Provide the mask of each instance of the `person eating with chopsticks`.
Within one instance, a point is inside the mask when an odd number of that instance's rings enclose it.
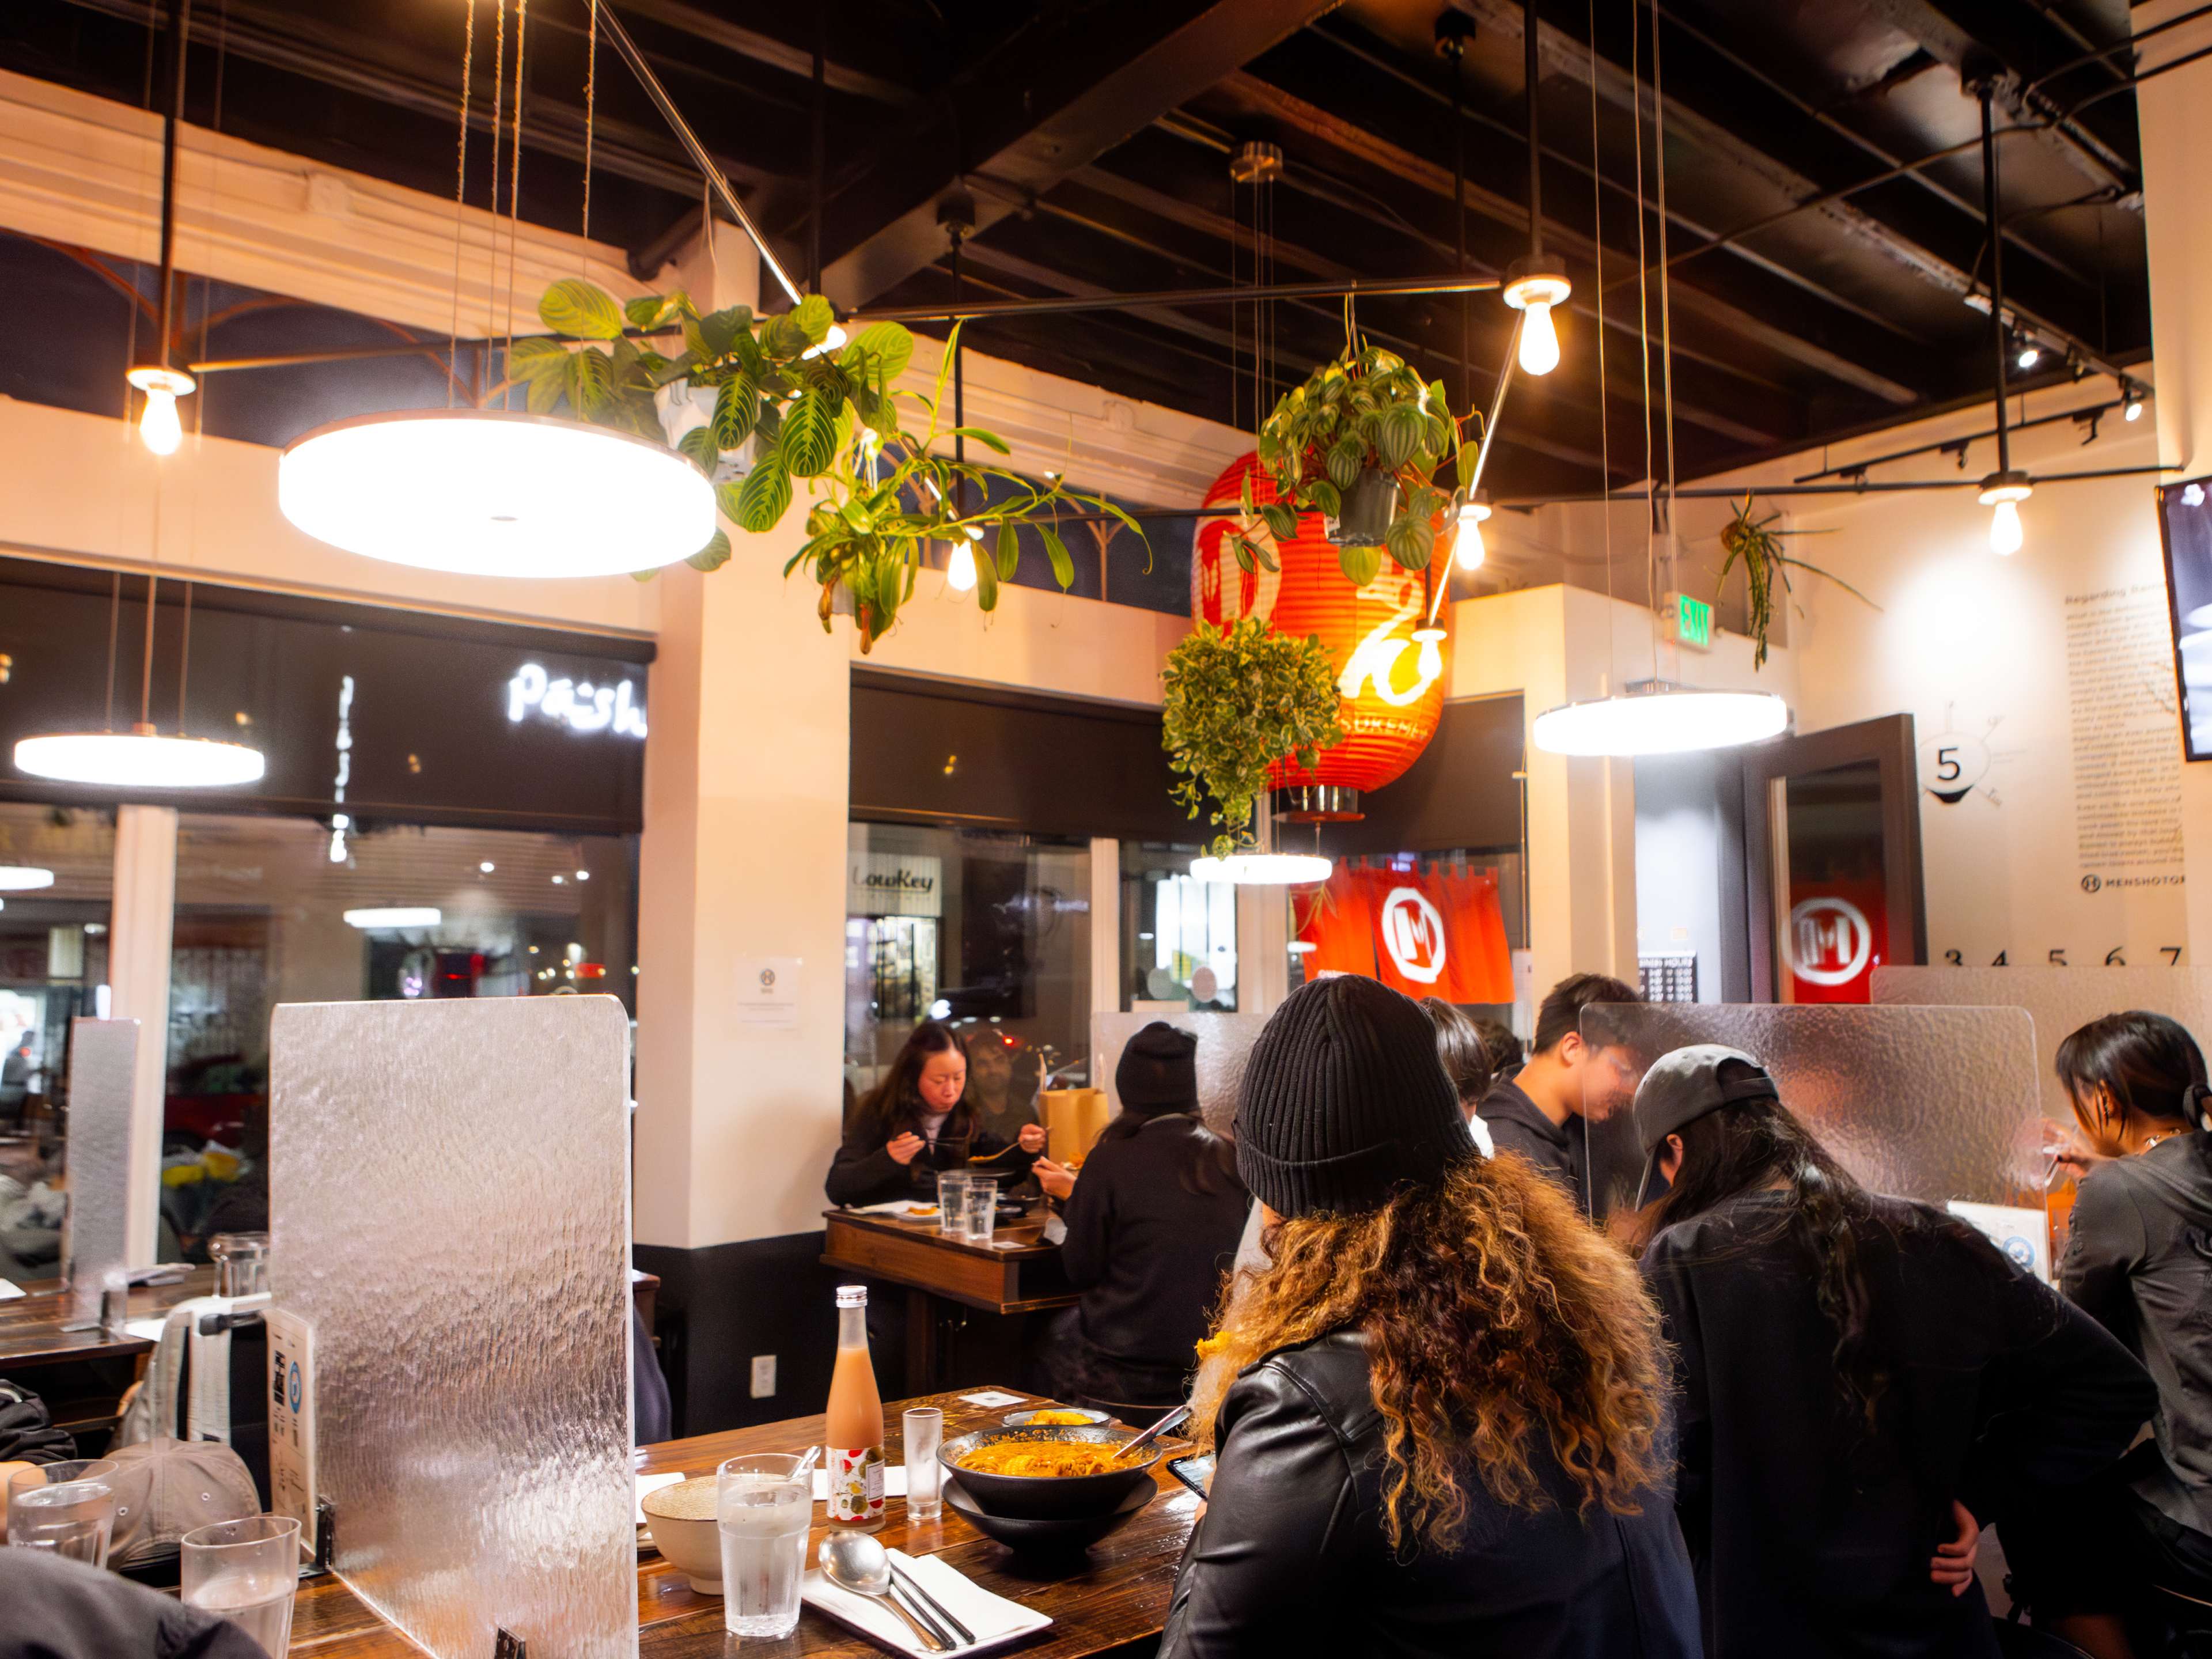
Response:
[[[964,1170],[994,1172],[1012,1182],[1027,1175],[1047,1139],[1042,1125],[1024,1124],[1015,1142],[1008,1142],[982,1128],[978,1110],[969,1097],[967,1054],[949,1025],[932,1019],[917,1024],[880,1084],[860,1099],[845,1123],[843,1139],[825,1181],[826,1194],[834,1204],[854,1206],[905,1200],[931,1200],[939,1171]]]

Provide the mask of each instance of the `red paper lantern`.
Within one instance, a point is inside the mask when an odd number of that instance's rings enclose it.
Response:
[[[1357,793],[1395,782],[1418,757],[1437,730],[1444,699],[1444,675],[1421,670],[1421,648],[1410,635],[1425,619],[1429,592],[1425,573],[1406,571],[1386,556],[1376,580],[1357,589],[1345,575],[1318,514],[1308,514],[1292,540],[1278,544],[1263,525],[1250,538],[1271,548],[1280,571],[1243,571],[1228,541],[1237,521],[1224,518],[1201,519],[1192,553],[1193,623],[1229,624],[1248,615],[1259,617],[1291,637],[1319,636],[1338,671],[1344,738],[1322,754],[1310,775],[1288,762],[1278,763],[1272,777],[1278,789],[1310,786],[1292,805],[1289,817],[1358,817]],[[1251,454],[1231,464],[1206,493],[1208,507],[1239,502],[1245,475],[1251,473],[1255,503],[1274,500],[1273,480]]]

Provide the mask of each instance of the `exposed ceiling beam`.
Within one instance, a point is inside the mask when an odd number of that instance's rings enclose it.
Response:
[[[605,0],[627,13],[669,27],[729,52],[807,81],[812,77],[812,52],[724,19],[684,0]],[[919,101],[916,94],[897,83],[825,58],[823,81],[830,90],[897,107],[908,107]]]
[[[1247,71],[1226,77],[1221,90],[1246,107],[1260,112],[1449,202],[1453,181],[1449,169],[1303,100]],[[1674,288],[1674,303],[1684,312],[1729,330],[1832,380],[1901,408],[1920,400],[1917,390],[1813,341],[1679,282]],[[1525,235],[1528,221],[1526,204],[1468,180],[1462,198],[1472,211]],[[1547,240],[1565,255],[1593,264],[1598,246],[1590,238],[1547,216]],[[1741,372],[1717,361],[1711,366],[1723,372]],[[1626,328],[1626,321],[1609,315],[1608,325]],[[1578,314],[1587,314],[1580,301],[1570,301]],[[1678,357],[1686,350],[1683,341],[1676,341]]]
[[[823,273],[823,288],[835,301],[856,307],[933,261],[946,246],[938,203],[968,174],[987,177],[995,189],[976,201],[977,230],[1006,211],[1005,197],[1041,196],[1063,178],[1326,10],[1335,0],[1177,0],[1177,3],[1140,7],[1109,4],[1041,11],[1006,44],[966,68],[943,92],[928,119],[904,131],[868,134],[875,162],[824,204],[823,246],[836,251]]]

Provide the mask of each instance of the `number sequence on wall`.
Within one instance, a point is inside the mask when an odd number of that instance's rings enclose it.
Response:
[[[2101,965],[2120,967],[2129,966],[2124,954],[2126,946],[2114,946],[2105,954]],[[2164,946],[2157,948],[2169,966],[2179,966],[2184,952],[2184,946]],[[2075,965],[2069,962],[2066,948],[2051,948],[2046,954],[2047,964],[2063,967]],[[1942,953],[1944,963],[1954,966],[1966,966],[1963,952],[1957,949],[1947,949]],[[2001,950],[1988,965],[1994,967],[2009,966],[2008,951]]]

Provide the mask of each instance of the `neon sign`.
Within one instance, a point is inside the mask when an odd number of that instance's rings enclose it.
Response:
[[[520,725],[530,713],[580,733],[608,732],[643,740],[647,732],[645,710],[637,701],[633,684],[626,679],[611,685],[550,677],[544,666],[526,662],[507,683],[507,718]]]

